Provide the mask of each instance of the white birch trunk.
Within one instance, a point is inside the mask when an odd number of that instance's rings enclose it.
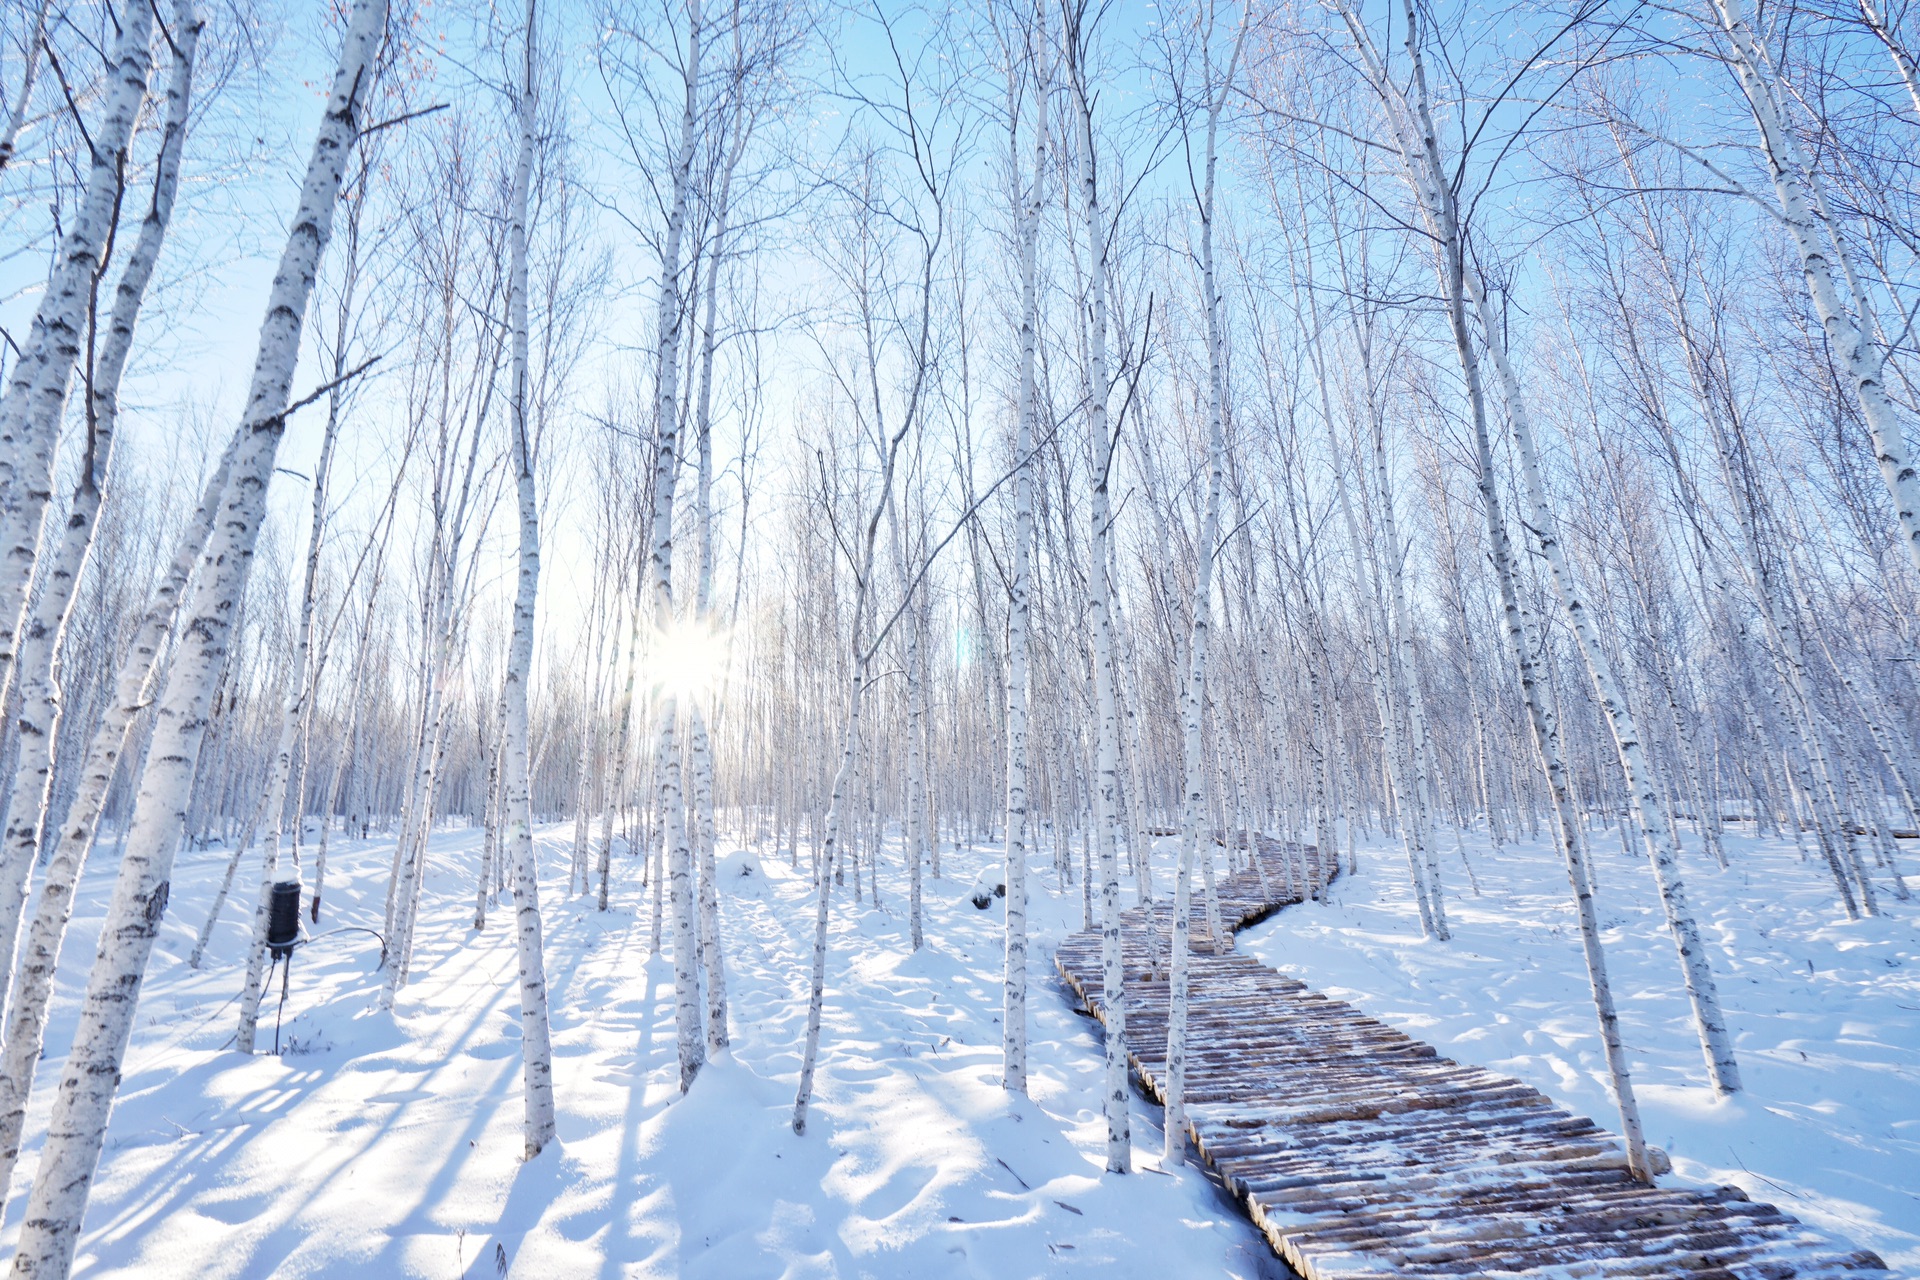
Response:
[[[264,811],[264,803],[256,813],[255,821],[249,823],[239,841],[233,847],[219,886],[187,962],[189,969],[199,970],[230,893],[240,865],[255,839],[259,813]]]
[[[326,809],[321,816],[321,847],[313,858],[313,899],[307,910],[307,919],[316,925],[321,922],[321,898],[326,890],[326,856],[334,831],[334,809],[341,801],[340,781],[361,732],[361,717],[367,701],[367,669],[371,664],[372,623],[376,601],[380,598],[380,581],[384,575],[384,552],[382,548],[382,563],[375,567],[371,586],[367,591],[367,615],[361,624],[358,647],[353,654],[353,688],[349,694],[348,725],[340,737],[340,750],[334,753],[334,769],[326,781]],[[351,825],[354,816],[349,809],[345,820]]]
[[[645,828],[651,895],[649,956],[657,956],[661,953],[664,890],[666,876],[665,855],[665,819],[660,813],[660,791],[657,771],[649,765],[650,793],[654,799],[654,817]]]
[[[680,256],[692,185],[703,30],[702,0],[688,0],[689,25],[680,136],[672,180],[672,201],[661,255],[655,426],[656,444],[649,567],[655,633],[666,634],[674,623],[672,590],[673,510],[679,467],[679,368],[685,323],[680,284]],[[687,1090],[705,1059],[694,911],[691,850],[688,837],[681,758],[676,728],[677,700],[670,693],[662,698],[656,732],[656,758],[673,926],[677,1037],[681,1088]]]
[[[1896,39],[1889,27],[1885,7],[1876,10],[1872,0],[1857,0],[1863,21],[1887,51],[1908,93],[1916,119],[1920,121],[1920,68],[1906,46]]]
[[[744,87],[735,84],[729,143],[714,202],[713,247],[705,280],[699,361],[700,378],[694,406],[694,431],[698,454],[695,503],[698,567],[695,617],[704,628],[712,624],[715,556],[711,512],[713,374],[717,337],[717,298],[720,273],[725,262],[732,179],[751,131],[743,126]],[[704,716],[696,700],[690,708],[690,758],[693,776],[693,804],[691,818],[695,829],[700,946],[707,1005],[705,1026],[708,1056],[718,1055],[729,1047],[726,973],[720,930],[715,858],[714,773],[713,752]],[[735,26],[737,51],[740,31]]]
[[[825,967],[832,881],[830,871],[835,861],[839,840],[842,804],[848,797],[859,739],[861,711],[865,689],[866,662],[858,653],[860,642],[860,617],[864,610],[865,584],[857,589],[854,629],[855,666],[849,693],[846,729],[824,819],[821,852],[815,868],[816,896],[812,963],[810,976],[808,1012],[803,1043],[803,1054],[792,1124],[793,1132],[804,1136],[818,1054],[824,1005]]]
[[[1068,15],[1066,48],[1079,141],[1083,214],[1090,261],[1086,331],[1089,394],[1088,429],[1092,452],[1088,600],[1094,686],[1095,752],[1091,815],[1099,861],[1106,1064],[1103,1107],[1107,1126],[1107,1170],[1118,1173],[1131,1172],[1130,1089],[1125,1044],[1125,997],[1120,930],[1121,902],[1113,832],[1118,760],[1118,725],[1113,685],[1111,591],[1108,572],[1111,525],[1110,483],[1115,451],[1107,404],[1110,388],[1107,349],[1108,238],[1092,135],[1092,109],[1081,23],[1088,16],[1083,8]]]
[[[414,920],[424,872],[426,846],[432,829],[439,762],[447,729],[445,687],[452,664],[455,624],[452,614],[451,552],[435,547],[437,580],[432,587],[430,643],[422,708],[422,720],[411,777],[408,806],[397,836],[389,895],[386,932],[390,961],[380,998],[380,1008],[390,1011],[409,976]]]
[[[12,686],[14,661],[51,491],[55,453],[70,377],[87,341],[87,319],[103,250],[112,233],[123,188],[128,146],[148,90],[155,5],[131,5],[124,14],[104,80],[102,113],[87,135],[90,162],[85,190],[51,266],[45,290],[0,406],[0,599],[0,704]],[[0,913],[10,934],[16,929],[20,906],[0,901]]]
[[[693,803],[690,813],[698,859],[697,874],[699,945],[706,1002],[705,1027],[707,1053],[710,1058],[726,1051],[730,1045],[724,954],[720,931],[715,854],[717,834],[713,816],[713,755],[705,720],[696,702],[689,709],[690,756],[693,764]]]
[[[91,1183],[98,1161],[144,974],[167,902],[173,858],[181,838],[208,701],[226,659],[234,606],[246,583],[266,504],[267,487],[282,436],[306,310],[328,238],[345,162],[360,132],[359,110],[386,24],[386,0],[358,0],[350,14],[340,59],[287,243],[273,283],[238,448],[167,685],[156,707],[153,739],[124,845],[121,867],[69,1056],[55,1098],[45,1145],[16,1250],[13,1274],[62,1280],[69,1274]]]
[[[1027,53],[1035,115],[1031,181],[1018,205],[1021,314],[1014,490],[1015,521],[1009,594],[1005,709],[1007,745],[1004,853],[1006,890],[1003,1031],[1003,1087],[1024,1096],[1027,1090],[1028,1019],[1027,1014],[1028,941],[1027,932],[1029,643],[1032,545],[1034,536],[1032,444],[1038,403],[1036,377],[1039,314],[1037,252],[1048,144],[1047,82],[1030,34]],[[1009,95],[1009,118],[1017,138],[1019,103],[1016,88]],[[1009,145],[1010,168],[1018,169],[1017,147]]]
[[[1743,0],[1713,0],[1713,11],[1732,48],[1732,62],[1755,122],[1780,207],[1780,216],[1798,254],[1810,297],[1837,362],[1852,383],[1901,532],[1901,538],[1916,570],[1920,570],[1920,487],[1897,410],[1885,389],[1882,354],[1870,337],[1871,309],[1827,211],[1817,176],[1802,161],[1791,129],[1783,118],[1768,58],[1746,19]],[[1853,296],[1843,299],[1832,275],[1837,262]],[[1909,89],[1913,90],[1912,68],[1902,65]]]
[[[92,735],[74,796],[57,839],[21,956],[0,1063],[0,1201],[4,1201],[17,1159],[33,1072],[42,1051],[47,1013],[64,933],[71,917],[73,891],[96,836],[98,821],[136,717],[148,702],[151,684],[186,584],[206,544],[240,439],[236,436],[217,464],[118,671],[106,712]],[[203,22],[187,3],[176,6],[175,57],[153,199],[129,265],[117,290],[112,334],[117,342],[125,324],[118,364],[123,368],[139,303],[171,213],[191,96],[192,72]],[[117,417],[117,376],[107,379],[105,361],[95,380],[96,415]],[[146,275],[134,275],[132,268],[144,260]],[[146,252],[151,229],[152,253]]]
[[[641,620],[640,606],[636,603],[632,614],[626,660],[626,673],[614,760],[602,822],[602,832],[597,870],[599,880],[597,908],[604,913],[610,905],[611,854],[616,816],[625,802],[632,765],[634,704]]]
[[[1153,847],[1146,810],[1146,775],[1147,763],[1141,712],[1142,702],[1137,655],[1124,610],[1116,599],[1115,618],[1120,647],[1115,659],[1123,679],[1121,690],[1128,733],[1125,769],[1127,792],[1125,823],[1131,857],[1136,876],[1136,906],[1148,906],[1155,894],[1151,860]],[[1149,970],[1158,971],[1156,931],[1148,929]]]
[[[482,800],[483,847],[477,880],[473,929],[484,931],[489,895],[501,865],[499,851],[503,827],[506,822],[503,763],[504,727],[506,712],[504,684],[501,696],[497,704],[495,734],[490,750],[483,742],[481,752],[486,762]]]
[[[1435,935],[1442,940],[1450,939],[1444,904],[1444,891],[1436,869],[1432,817],[1434,803],[1430,745],[1416,665],[1417,660],[1404,571],[1405,552],[1400,539],[1393,495],[1393,479],[1388,461],[1382,416],[1374,407],[1370,382],[1368,398],[1377,491],[1386,546],[1383,570],[1387,580],[1392,611],[1392,634],[1387,643],[1387,661],[1396,702],[1405,707],[1408,719],[1409,797],[1412,803],[1411,817],[1424,858],[1426,900]]]
[[[1409,818],[1416,804],[1407,748],[1401,730],[1387,624],[1368,566],[1368,560],[1342,468],[1334,466],[1336,490],[1351,557],[1360,576],[1362,600],[1358,602],[1371,623],[1365,637],[1368,670],[1382,732],[1382,758],[1399,823],[1400,835],[1424,937],[1445,939],[1433,907],[1427,878],[1421,825]],[[1338,447],[1332,436],[1331,397],[1326,385],[1321,355],[1315,350],[1316,375],[1321,384],[1321,400],[1332,446]]]
[[[922,667],[922,631],[919,611],[909,602],[906,617],[907,632],[905,661],[907,737],[905,852],[909,867],[909,932],[911,949],[918,951],[923,945],[922,896],[927,814],[925,760],[926,695]],[[911,573],[903,560],[902,570]]]
[[[1204,176],[1197,210],[1201,233],[1200,267],[1208,351],[1208,484],[1196,555],[1186,686],[1183,692],[1183,820],[1170,941],[1170,980],[1163,1162],[1176,1166],[1184,1162],[1188,1140],[1184,1093],[1188,1004],[1190,879],[1194,851],[1200,840],[1207,809],[1202,745],[1212,586],[1225,468],[1225,359],[1221,296],[1216,281],[1214,234],[1218,120],[1234,78],[1246,28],[1242,22],[1223,81],[1217,88],[1209,83]],[[1209,927],[1218,931],[1217,909]]]
[[[579,766],[575,788],[574,831],[570,862],[569,893],[585,892],[594,772],[593,763],[596,757],[594,724],[595,712],[591,698],[583,699],[581,731],[579,745]],[[599,684],[597,679],[587,687],[593,693],[598,694]]]
[[[517,584],[503,698],[503,732],[499,755],[504,774],[506,822],[501,852],[512,868],[516,929],[523,1077],[525,1159],[535,1158],[556,1136],[551,1045],[536,862],[531,829],[529,750],[528,684],[531,674],[540,562],[540,535],[530,409],[528,261],[529,211],[535,145],[537,0],[526,0],[522,81],[517,103],[518,147],[510,207],[508,307],[511,333],[511,446],[518,504],[519,546]]]
[[[294,756],[310,695],[313,676],[312,641],[327,504],[329,474],[340,425],[337,390],[330,409],[314,476],[308,547],[294,650],[289,666],[289,691],[282,710],[279,741],[270,769],[265,812],[265,852],[245,979],[240,993],[236,1043],[239,1052],[250,1055],[254,1052],[259,1008],[269,964],[267,942],[272,886],[281,876],[279,864],[288,787],[294,767]],[[337,379],[346,373],[344,343],[337,353],[333,375]],[[297,859],[292,874],[300,874]],[[296,822],[302,806],[296,804]]]
[[[0,128],[0,173],[4,171],[16,153],[18,139],[30,108],[41,55],[47,20],[51,7],[51,0],[41,0],[35,10],[34,22],[24,49],[22,80],[5,122]]]
[[[1579,920],[1582,951],[1602,1039],[1603,1053],[1623,1130],[1631,1173],[1645,1183],[1653,1177],[1602,947],[1591,870],[1577,821],[1578,804],[1572,796],[1554,709],[1545,695],[1537,655],[1542,652],[1520,606],[1511,541],[1502,507],[1477,359],[1465,321],[1464,298],[1452,305],[1457,348],[1467,377],[1475,439],[1477,476],[1509,644],[1536,750],[1547,782],[1555,832],[1563,854]]]
[[[193,62],[204,20],[184,4],[174,14],[183,27],[177,36],[152,199],[115,291],[112,310],[92,362],[86,453],[67,517],[21,637],[15,664],[21,705],[15,722],[17,751],[4,835],[0,840],[0,996],[0,1008],[5,1008],[14,986],[16,949],[31,878],[45,838],[57,736],[63,709],[55,665],[94,540],[110,476],[117,429],[118,393],[144,298],[162,248],[175,199],[192,87]]]

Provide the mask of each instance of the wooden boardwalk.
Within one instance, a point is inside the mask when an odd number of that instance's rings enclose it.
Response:
[[[1203,904],[1195,884],[1186,1101],[1196,1146],[1289,1265],[1310,1280],[1368,1280],[1414,1276],[1680,1276],[1748,1280],[1887,1274],[1878,1256],[1843,1245],[1729,1186],[1710,1191],[1639,1184],[1629,1176],[1618,1139],[1518,1081],[1444,1058],[1431,1048],[1242,954],[1211,955]],[[1159,975],[1150,974],[1146,907],[1126,912],[1123,929],[1129,1057],[1147,1092],[1163,1102],[1168,989],[1164,966],[1170,903],[1153,910]],[[1248,926],[1326,884],[1339,870],[1310,848],[1263,840],[1253,869],[1223,878],[1217,889],[1224,932]],[[1057,951],[1057,966],[1091,1015],[1102,1016],[1098,929],[1070,936]]]

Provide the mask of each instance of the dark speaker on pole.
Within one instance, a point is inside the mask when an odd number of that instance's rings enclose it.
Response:
[[[281,881],[273,884],[270,891],[267,943],[271,957],[276,960],[288,958],[299,941],[299,916],[302,888],[300,881]]]

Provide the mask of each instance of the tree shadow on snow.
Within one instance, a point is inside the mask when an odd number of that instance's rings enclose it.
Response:
[[[491,1237],[491,1250],[482,1245],[462,1273],[464,1280],[499,1280],[516,1274],[514,1266],[528,1233],[541,1223],[544,1212],[561,1197],[568,1184],[565,1152],[557,1141],[532,1160],[523,1161],[515,1175]]]

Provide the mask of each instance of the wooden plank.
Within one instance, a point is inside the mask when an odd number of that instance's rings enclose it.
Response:
[[[1887,1274],[1879,1257],[1824,1237],[1771,1205],[1749,1200],[1737,1190],[1647,1186],[1631,1179],[1614,1136],[1521,1082],[1444,1057],[1431,1047],[1238,952],[1214,955],[1201,918],[1190,942],[1187,1105],[1195,1146],[1240,1201],[1279,1255],[1309,1280],[1384,1280],[1414,1276],[1705,1276],[1747,1280]],[[1142,1088],[1162,1101],[1169,986],[1166,968],[1172,906],[1160,902],[1122,914],[1130,1060]],[[1221,878],[1216,888],[1221,919],[1235,931],[1322,891],[1339,869],[1310,847],[1286,847],[1263,836],[1255,838],[1255,868]],[[1092,1016],[1102,1019],[1100,934],[1089,930],[1064,939],[1055,955],[1062,978]]]

